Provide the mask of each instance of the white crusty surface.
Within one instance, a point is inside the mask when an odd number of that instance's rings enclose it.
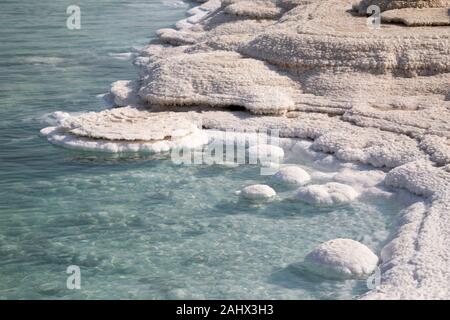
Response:
[[[294,199],[313,205],[337,205],[351,202],[356,199],[360,194],[353,188],[351,186],[340,183],[334,182],[330,182],[322,185],[310,185],[297,189],[297,190],[294,196]]]
[[[365,278],[373,272],[377,266],[378,258],[368,247],[356,241],[349,239],[334,239],[321,244],[306,256],[304,262],[305,267],[311,272],[321,276],[334,279]]]
[[[76,115],[59,112],[54,115],[56,119],[56,126],[44,128],[40,131],[52,143],[75,149],[96,150],[108,152],[139,152],[137,151],[156,153],[169,151],[174,148],[196,148],[205,144],[208,140],[204,132],[198,128],[196,123],[183,115],[171,112],[154,113],[129,107],[125,107],[96,112],[92,112]]]
[[[185,117],[176,113],[165,112],[161,113],[155,113],[128,107],[105,110],[100,112],[90,112],[74,116],[67,114],[63,114],[59,121],[58,126],[73,135],[97,139],[124,141],[150,141],[180,138],[191,134],[198,130],[196,124]]]
[[[143,49],[134,62],[141,68],[138,81],[114,83],[111,90],[117,105],[124,107],[101,113],[66,117],[52,127],[42,130],[49,140],[65,146],[110,151],[150,149],[155,152],[167,150],[177,145],[189,144],[193,146],[205,143],[203,136],[190,125],[211,129],[240,131],[278,129],[281,137],[309,139],[313,151],[334,154],[318,161],[325,165],[332,165],[335,158],[348,162],[356,162],[377,167],[366,179],[366,184],[356,191],[363,194],[377,185],[405,189],[425,199],[402,211],[402,220],[391,240],[381,254],[381,286],[363,296],[368,299],[450,299],[450,263],[450,79],[450,27],[439,25],[444,12],[450,7],[450,0],[364,0],[354,6],[352,0],[209,0],[190,10],[190,16],[176,24],[175,28],[159,30],[157,39]],[[381,30],[367,27],[367,7],[379,4],[384,16]],[[360,184],[360,179],[343,171],[334,177],[335,182],[351,186]],[[244,109],[230,111],[230,107]]]
[[[139,83],[136,81],[123,80],[119,80],[111,84],[110,92],[114,99],[114,103],[118,106],[124,107],[127,106],[138,106],[141,102],[139,98],[136,93],[139,87]]]
[[[408,26],[450,26],[450,17],[448,8],[437,8],[415,9],[408,8],[406,9],[398,9],[386,11],[382,13],[381,17],[382,21],[387,22],[397,22],[402,23]]]
[[[249,147],[248,152],[250,159],[253,159],[252,163],[256,162],[253,160],[258,160],[258,162],[264,164],[271,163],[280,164],[284,157],[284,152],[283,148],[273,145],[259,143]]]
[[[305,170],[300,167],[296,166],[288,166],[282,168],[274,175],[274,179],[279,182],[286,184],[297,185],[304,185],[311,181],[311,177]]]
[[[276,193],[270,186],[258,184],[259,185],[251,185],[246,187],[241,190],[238,194],[243,197],[252,200],[266,200],[272,198],[276,196]]]
[[[288,110],[294,109],[296,96],[300,87],[291,78],[276,71],[264,62],[243,57],[240,54],[226,51],[207,52],[175,55],[158,59],[154,58],[149,66],[149,75],[144,78],[139,94],[144,100],[151,104],[170,105],[183,105],[232,106],[243,106],[255,113],[278,113]],[[208,73],[207,84],[202,78]]]
[[[394,9],[413,8],[425,8],[446,7],[450,7],[450,0],[361,0],[357,6],[361,14],[367,14],[367,8],[371,5],[376,5],[380,7],[382,11],[390,10]]]

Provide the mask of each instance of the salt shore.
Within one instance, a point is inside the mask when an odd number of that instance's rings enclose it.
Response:
[[[450,299],[450,293],[450,156],[450,33],[449,0],[411,1],[364,0],[354,6],[350,0],[209,0],[190,10],[189,17],[177,23],[175,28],[159,30],[157,39],[142,50],[135,60],[141,71],[139,80],[115,82],[110,91],[118,108],[75,116],[60,113],[54,126],[41,131],[51,142],[75,148],[96,149],[113,152],[132,151],[166,152],[174,147],[194,147],[204,144],[207,140],[200,129],[229,130],[236,131],[278,129],[282,138],[310,140],[307,150],[331,154],[339,160],[369,165],[383,170],[374,170],[357,184],[371,188],[371,181],[380,181],[384,186],[406,190],[423,198],[403,211],[400,224],[391,240],[380,253],[381,285],[364,295],[361,299]],[[366,8],[374,4],[381,8],[381,29],[374,29],[367,25]],[[353,175],[346,175],[345,171],[335,178],[336,183],[350,183],[359,179]]]

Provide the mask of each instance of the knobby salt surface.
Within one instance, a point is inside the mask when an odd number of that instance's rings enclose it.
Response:
[[[119,108],[81,115],[60,115],[57,125],[41,131],[52,142],[76,148],[99,149],[112,152],[145,150],[155,152],[167,151],[174,147],[195,147],[207,142],[199,128],[237,131],[279,129],[281,137],[311,139],[311,150],[332,154],[341,160],[366,164],[387,170],[387,174],[376,170],[364,179],[368,188],[378,183],[391,187],[405,189],[425,199],[406,209],[393,239],[381,252],[381,286],[364,295],[363,299],[450,298],[450,247],[450,113],[450,22],[445,15],[450,7],[450,0],[409,1],[365,0],[353,7],[351,0],[208,0],[189,11],[190,17],[177,23],[175,29],[163,29],[158,32],[158,38],[142,50],[134,62],[141,67],[140,80],[114,82],[111,93]],[[372,29],[367,26],[367,17],[363,16],[371,4],[379,5],[382,10],[382,29]],[[359,178],[344,172],[334,178],[337,183],[355,184]],[[227,110],[231,106],[243,107],[245,111]]]

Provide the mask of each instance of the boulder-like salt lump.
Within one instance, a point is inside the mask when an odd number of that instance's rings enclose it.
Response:
[[[311,185],[299,188],[296,192],[294,198],[312,205],[332,205],[346,203],[350,202],[357,198],[359,194],[355,189],[350,186],[339,183],[332,182],[322,185]]]
[[[276,192],[270,187],[266,185],[262,185],[259,184],[255,185],[251,185],[246,187],[242,189],[239,193],[242,197],[252,200],[266,200],[272,198],[276,196]]]
[[[272,145],[264,144],[258,144],[248,148],[248,151],[250,159],[257,159],[261,164],[280,163],[284,157],[284,150],[280,147]]]
[[[297,185],[304,185],[308,183],[311,179],[310,175],[303,169],[297,166],[290,166],[282,168],[274,175],[274,179],[275,179],[280,182],[288,184]]]
[[[366,246],[356,241],[349,239],[334,239],[321,244],[306,256],[304,262],[304,266],[311,272],[325,278],[336,279],[365,278],[374,272],[378,263],[378,257]]]

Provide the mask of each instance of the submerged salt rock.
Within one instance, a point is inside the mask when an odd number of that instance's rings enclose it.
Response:
[[[256,184],[258,185],[254,185],[248,186],[242,189],[239,193],[242,197],[252,200],[264,200],[269,199],[275,196],[276,196],[276,192],[270,187],[266,185]]]
[[[288,184],[299,185],[304,185],[308,183],[311,179],[310,175],[303,169],[297,166],[290,166],[282,168],[274,175],[274,179],[275,179],[280,182]]]
[[[379,259],[368,247],[356,241],[349,239],[334,239],[321,244],[306,256],[304,262],[305,267],[311,272],[326,278],[338,279],[359,278],[364,278],[373,273],[377,266]]]
[[[337,204],[348,203],[352,201],[358,197],[359,193],[355,189],[350,186],[344,184],[333,182],[322,185],[311,185],[297,189],[294,198],[312,205],[333,205]]]
[[[344,169],[337,173],[333,178],[334,181],[350,185],[354,187],[367,188],[375,186],[379,184],[383,181],[386,176],[386,173],[380,170],[367,170],[363,171],[359,170]]]

